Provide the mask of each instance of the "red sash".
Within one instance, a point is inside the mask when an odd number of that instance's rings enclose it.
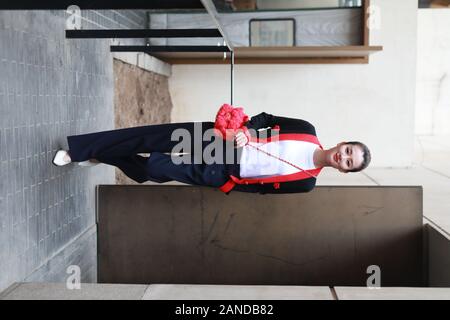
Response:
[[[310,170],[304,170],[290,163],[288,163],[301,171],[285,175],[279,175],[270,177],[256,178],[239,178],[233,175],[230,175],[230,179],[223,185],[219,189],[224,192],[227,193],[233,189],[236,184],[256,184],[273,183],[276,190],[280,187],[280,182],[284,182],[307,179],[313,177],[317,177],[322,168],[318,168]],[[286,133],[275,136],[276,141],[289,140],[303,141],[313,143],[317,145],[322,149],[323,149],[316,136],[309,134]],[[249,142],[270,142],[274,137],[262,138],[252,137],[251,136]],[[281,161],[288,162],[275,156],[272,156],[277,158]]]

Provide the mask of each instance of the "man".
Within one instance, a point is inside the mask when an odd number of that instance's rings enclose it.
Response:
[[[245,123],[244,132],[237,133],[231,147],[233,162],[219,161],[212,163],[204,159],[205,152],[210,148],[210,140],[204,138],[214,127],[214,122],[192,122],[163,124],[115,130],[68,137],[69,151],[59,150],[52,161],[56,165],[66,165],[72,162],[88,163],[93,160],[116,166],[132,179],[140,183],[150,180],[161,183],[174,180],[190,184],[216,187],[227,194],[232,190],[245,192],[272,193],[285,193],[308,192],[315,187],[317,176],[323,167],[332,167],[342,172],[355,172],[365,169],[371,161],[370,150],[361,142],[344,142],[330,149],[324,151],[317,138],[314,126],[308,122],[303,120],[276,116],[262,112]],[[193,161],[179,161],[178,156],[170,155],[179,145],[179,141],[174,138],[174,133],[182,130],[195,138],[182,149],[188,149],[188,158]],[[220,160],[230,159],[230,144],[227,140],[220,156]],[[139,153],[151,153],[148,158]],[[199,143],[198,137],[203,137]]]

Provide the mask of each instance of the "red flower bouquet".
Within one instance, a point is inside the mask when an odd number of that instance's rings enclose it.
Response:
[[[216,134],[220,136],[225,140],[233,140],[234,136],[240,131],[243,131],[248,137],[248,130],[244,125],[250,118],[244,113],[243,108],[239,107],[234,107],[228,104],[223,104],[219,110],[216,116],[215,123]]]

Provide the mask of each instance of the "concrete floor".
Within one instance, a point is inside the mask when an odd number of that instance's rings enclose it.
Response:
[[[61,168],[52,166],[51,161],[56,149],[67,147],[66,136],[114,128],[113,94],[114,84],[110,40],[83,40],[65,39],[66,11],[0,11],[0,242],[0,291],[17,281],[65,281],[67,265],[75,264],[81,266],[81,278],[86,282],[96,281],[95,185],[114,183],[114,169],[106,166],[88,169],[73,165]],[[119,28],[143,26],[146,17],[135,12],[121,13],[101,10],[97,11],[85,11],[83,15],[83,28]]]

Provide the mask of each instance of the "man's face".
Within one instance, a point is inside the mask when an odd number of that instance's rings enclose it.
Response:
[[[336,147],[328,150],[327,159],[332,166],[342,172],[346,172],[353,169],[360,168],[364,160],[363,155],[363,151],[361,147],[357,145],[348,144],[344,142],[340,142]]]

